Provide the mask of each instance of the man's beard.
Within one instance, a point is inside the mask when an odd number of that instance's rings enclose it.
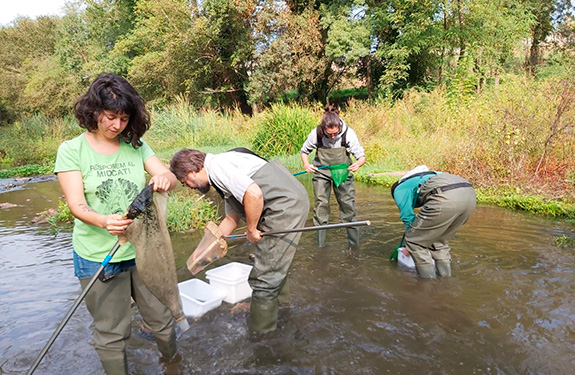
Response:
[[[206,194],[210,189],[210,183],[203,185],[197,187],[196,189],[203,194]]]

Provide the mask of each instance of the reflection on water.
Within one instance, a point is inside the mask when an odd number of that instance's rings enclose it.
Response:
[[[328,231],[328,247],[317,249],[313,232],[304,233],[290,272],[291,302],[280,310],[279,330],[267,337],[255,339],[247,333],[247,311],[230,312],[233,305],[225,303],[195,321],[190,321],[192,328],[178,338],[182,361],[166,371],[154,343],[133,335],[129,346],[130,370],[132,374],[411,374],[571,374],[574,362],[572,354],[575,350],[575,252],[571,249],[560,249],[553,245],[554,236],[573,233],[572,224],[481,205],[453,241],[453,278],[434,281],[419,281],[413,272],[399,269],[387,259],[401,237],[402,226],[388,189],[357,184],[358,220],[372,220],[372,227],[361,227],[363,242],[360,251],[348,252],[345,229]],[[53,234],[29,223],[32,217],[49,207],[55,207],[59,191],[56,182],[45,182],[0,195],[0,201],[18,204],[15,208],[0,210],[0,374],[19,374],[27,370],[81,291],[73,273],[69,233]],[[102,370],[93,345],[90,327],[91,318],[82,304],[45,357],[35,374],[101,374]],[[174,249],[180,282],[191,277],[184,264],[199,240],[201,233],[173,234]],[[230,240],[228,256],[214,267],[229,261],[248,262],[248,255],[254,248],[243,240]],[[134,310],[133,333],[137,329],[139,316]],[[301,179],[310,190],[308,178]],[[205,281],[205,271],[197,275]],[[331,213],[338,215],[335,204]]]

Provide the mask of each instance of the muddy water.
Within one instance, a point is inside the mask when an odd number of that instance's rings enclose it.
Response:
[[[292,308],[280,310],[280,326],[275,335],[254,341],[247,332],[247,311],[231,312],[232,305],[225,303],[195,321],[189,320],[193,328],[179,337],[181,361],[167,368],[161,363],[154,343],[141,338],[136,333],[139,316],[134,309],[133,333],[128,350],[131,374],[467,374],[572,374],[575,362],[575,249],[554,247],[553,240],[558,235],[572,235],[573,224],[481,205],[453,242],[453,278],[435,281],[419,281],[414,273],[398,268],[388,260],[389,253],[400,240],[402,227],[388,189],[357,184],[359,220],[372,220],[372,227],[362,227],[363,243],[361,250],[350,253],[345,245],[345,230],[329,231],[327,248],[317,249],[313,233],[304,233],[290,273]],[[56,206],[59,189],[55,181],[24,185],[18,190],[0,194],[0,203],[9,202],[18,206],[0,210],[0,374],[24,374],[80,292],[73,270],[69,232],[50,233],[45,226],[30,223],[39,211]],[[102,374],[102,369],[93,347],[89,315],[82,304],[54,344],[34,374]],[[190,277],[183,267],[199,238],[199,234],[174,234],[173,240],[180,281]],[[248,262],[248,253],[254,249],[242,240],[234,240],[225,261]],[[302,178],[309,188],[309,180]]]

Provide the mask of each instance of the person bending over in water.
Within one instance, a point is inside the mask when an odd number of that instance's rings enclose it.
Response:
[[[405,244],[414,261],[418,275],[423,278],[430,279],[436,278],[436,268],[438,274],[443,277],[451,277],[451,258],[449,242],[460,228],[470,217],[476,206],[476,195],[471,183],[461,177],[444,172],[430,171],[426,166],[422,165],[406,173],[400,180],[393,184],[391,191],[392,196],[400,212],[400,217],[405,226]],[[420,207],[419,213],[415,216],[414,209]]]

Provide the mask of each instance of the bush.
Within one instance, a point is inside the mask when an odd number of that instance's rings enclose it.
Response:
[[[0,162],[10,164],[13,166],[21,166],[29,164],[39,164],[43,165],[53,163],[59,146],[64,140],[70,139],[80,134],[82,130],[72,117],[56,118],[52,118],[41,115],[33,115],[6,126],[0,127]]]
[[[256,132],[254,136],[252,144],[255,152],[267,157],[298,154],[310,131],[318,125],[319,121],[316,115],[311,109],[302,107],[297,105],[273,105],[268,112],[265,113],[261,122],[256,127]]]

